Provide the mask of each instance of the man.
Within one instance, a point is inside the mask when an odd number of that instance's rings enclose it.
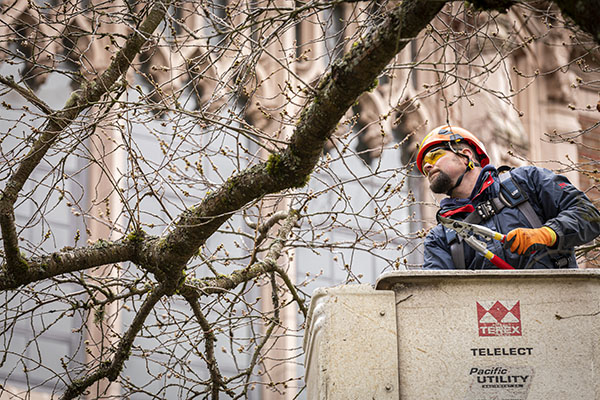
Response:
[[[530,166],[516,168],[501,174],[491,164],[485,147],[477,137],[465,129],[451,126],[441,126],[430,132],[422,141],[417,156],[417,167],[427,177],[431,190],[435,193],[444,193],[450,196],[441,201],[439,215],[482,225],[507,235],[505,244],[495,240],[488,242],[488,249],[516,269],[577,268],[573,247],[589,242],[600,234],[600,214],[588,198],[565,178],[546,169]],[[492,269],[497,268],[482,255],[476,252],[463,242],[452,229],[447,229],[440,224],[433,228],[425,238],[424,269]]]

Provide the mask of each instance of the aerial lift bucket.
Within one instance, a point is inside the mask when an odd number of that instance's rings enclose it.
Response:
[[[311,399],[498,400],[600,399],[600,272],[588,270],[455,271],[398,271],[380,276],[374,288],[369,285],[350,285],[316,290],[312,299],[304,340],[307,398]]]

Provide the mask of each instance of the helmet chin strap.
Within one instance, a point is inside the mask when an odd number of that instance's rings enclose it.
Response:
[[[460,175],[456,182],[454,186],[445,193],[449,196],[450,196],[454,189],[457,188],[461,184],[464,177],[469,171],[473,169],[473,163],[469,158],[469,161],[464,172]]]
[[[450,196],[454,189],[456,189],[462,182],[464,177],[469,171],[474,169],[475,166],[480,166],[480,164],[471,160],[471,158],[466,155],[461,153],[454,149],[450,143],[448,143],[448,146],[452,152],[453,152],[457,155],[463,157],[467,159],[467,164],[465,170],[459,177],[456,182],[454,186],[445,193],[449,196]]]

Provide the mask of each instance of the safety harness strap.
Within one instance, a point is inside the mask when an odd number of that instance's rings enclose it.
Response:
[[[474,212],[470,213],[463,221],[474,224],[478,224],[490,218],[494,215],[499,213],[504,207],[517,208],[521,211],[529,223],[533,228],[538,228],[542,226],[542,222],[528,200],[526,193],[520,187],[512,178],[509,170],[499,175],[500,181],[500,193],[498,197],[493,198],[481,203],[476,207]],[[464,244],[462,240],[458,235],[455,235],[449,242],[452,259],[456,269],[466,269],[464,250]]]

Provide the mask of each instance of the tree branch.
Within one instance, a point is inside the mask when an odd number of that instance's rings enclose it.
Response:
[[[111,382],[116,380],[123,367],[124,363],[129,357],[133,342],[135,338],[144,325],[145,320],[153,308],[165,293],[165,286],[161,285],[153,291],[150,294],[145,300],[132,322],[131,325],[121,340],[112,361],[103,363],[94,373],[83,378],[74,381],[69,385],[60,400],[72,399],[81,395],[90,386],[101,379],[108,378]]]
[[[291,295],[298,305],[305,318],[307,317],[307,310],[303,300],[299,296],[297,291],[291,280],[285,271],[281,268],[278,265],[275,270],[277,273],[283,280]]]
[[[584,32],[588,33],[597,44],[600,44],[600,26],[597,21],[600,20],[600,0],[588,0],[584,1],[578,0],[554,0],[553,2],[557,5],[563,15],[569,18]],[[501,12],[506,12],[512,6],[519,3],[519,1],[513,0],[471,0],[472,5],[477,9],[486,10],[493,10]],[[533,1],[530,0],[523,3],[540,3],[537,0]]]
[[[206,295],[230,291],[242,283],[250,280],[269,272],[273,272],[277,270],[277,260],[280,256],[288,236],[298,220],[299,216],[296,211],[291,211],[279,231],[277,238],[273,241],[267,254],[263,261],[260,261],[246,268],[235,271],[229,275],[214,278],[194,279],[188,279],[183,285],[180,292],[185,296],[196,295]]]
[[[591,35],[594,41],[598,44],[600,44],[600,24],[597,23],[600,19],[600,0],[586,0],[585,2],[578,0],[555,0],[555,2],[561,11],[562,14],[572,19],[580,29]]]
[[[98,266],[133,260],[135,260],[139,249],[137,241],[124,240],[124,241],[113,242],[99,241],[94,245],[75,249],[65,249],[43,257],[37,257],[22,262],[27,262],[27,267],[22,270],[20,274],[16,275],[7,271],[3,268],[0,272],[0,290],[15,289],[21,285],[42,280],[66,273],[84,270]]]
[[[246,375],[245,383],[243,386],[243,391],[235,398],[247,398],[247,393],[249,386],[248,384],[252,375],[254,368],[259,360],[260,353],[271,337],[276,326],[277,326],[277,322],[271,321],[260,343],[256,347],[249,364],[247,368],[242,375]]]
[[[143,263],[180,268],[185,265],[203,243],[235,212],[247,204],[268,194],[305,185],[322,152],[324,146],[341,118],[362,93],[371,88],[377,77],[400,50],[428,24],[444,5],[444,1],[406,0],[399,7],[389,12],[384,22],[353,47],[320,81],[313,96],[304,108],[289,145],[283,152],[272,154],[268,161],[251,167],[230,178],[214,193],[207,196],[199,205],[191,208],[181,215],[173,230],[158,243],[156,249],[149,249]]]
[[[246,224],[250,227],[257,230],[259,234],[257,238],[254,241],[254,247],[250,259],[249,264],[253,264],[256,260],[257,253],[259,249],[260,245],[266,238],[269,230],[278,222],[288,216],[288,213],[284,211],[279,211],[271,216],[267,221],[260,225],[252,222],[246,219]]]
[[[189,292],[184,296],[190,305],[198,322],[200,325],[204,333],[206,362],[211,376],[211,395],[214,400],[219,398],[220,387],[223,387],[229,396],[233,396],[233,392],[231,390],[227,390],[222,376],[219,370],[214,351],[216,338],[208,320],[206,318],[202,312],[197,297],[192,296]]]
[[[84,84],[82,89],[73,93],[62,110],[50,115],[43,131],[19,165],[15,173],[11,175],[3,191],[0,195],[0,227],[7,260],[5,272],[18,278],[27,270],[27,263],[19,252],[18,238],[16,232],[14,210],[14,204],[25,183],[53,144],[57,141],[62,131],[85,109],[97,102],[113,85],[121,75],[125,73],[145,42],[163,19],[169,4],[169,0],[164,1],[158,0],[138,30],[131,35],[123,47],[117,54],[108,69],[99,77],[88,84]]]
[[[43,112],[48,115],[54,114],[54,111],[30,89],[19,85],[15,82],[12,76],[8,77],[8,78],[0,75],[0,83],[1,83],[11,88],[20,94],[21,96],[34,105]]]

